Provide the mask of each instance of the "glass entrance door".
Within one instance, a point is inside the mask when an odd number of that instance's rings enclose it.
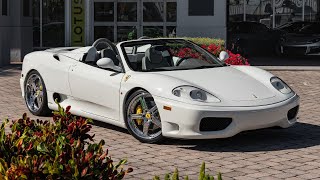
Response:
[[[43,49],[53,47],[65,46],[65,0],[33,0],[32,3],[33,25],[33,45],[35,49]]]
[[[92,5],[93,13],[93,28],[94,30],[92,42],[99,38],[106,38],[114,42],[136,39],[143,36],[154,37],[159,37],[168,36],[175,33],[177,14],[177,2],[174,0],[95,0]]]

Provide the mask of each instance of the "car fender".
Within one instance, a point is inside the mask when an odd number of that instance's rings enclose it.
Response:
[[[24,58],[22,71],[23,77],[22,81],[24,82],[27,77],[28,73],[30,73],[33,69],[39,72],[46,86],[47,91],[55,92],[67,95],[72,95],[69,87],[68,76],[68,72],[73,60],[69,60],[71,59],[62,55],[59,60],[53,57],[53,53],[44,51],[37,51],[39,52],[34,52],[26,55]]]

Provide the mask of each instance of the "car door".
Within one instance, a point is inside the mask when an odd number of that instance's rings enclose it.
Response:
[[[86,64],[82,62],[79,62],[70,68],[69,75],[69,82],[71,90],[72,96],[76,99],[81,102],[81,111],[95,116],[100,116],[108,118],[112,120],[119,120],[120,113],[119,108],[120,86],[124,73],[113,72],[113,71],[103,69]]]

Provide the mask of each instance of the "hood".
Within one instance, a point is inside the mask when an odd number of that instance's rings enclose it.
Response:
[[[235,68],[227,66],[227,67],[212,68],[206,69],[190,70],[176,71],[172,71],[154,72],[156,73],[165,75],[173,77],[184,81],[189,83],[189,84],[202,89],[216,96],[220,99],[225,99],[229,101],[255,101],[260,100],[269,99],[276,96],[275,92],[258,80],[254,78],[246,73]]]

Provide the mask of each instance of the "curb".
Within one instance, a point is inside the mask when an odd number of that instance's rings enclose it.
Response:
[[[268,71],[320,71],[320,66],[254,66]]]

